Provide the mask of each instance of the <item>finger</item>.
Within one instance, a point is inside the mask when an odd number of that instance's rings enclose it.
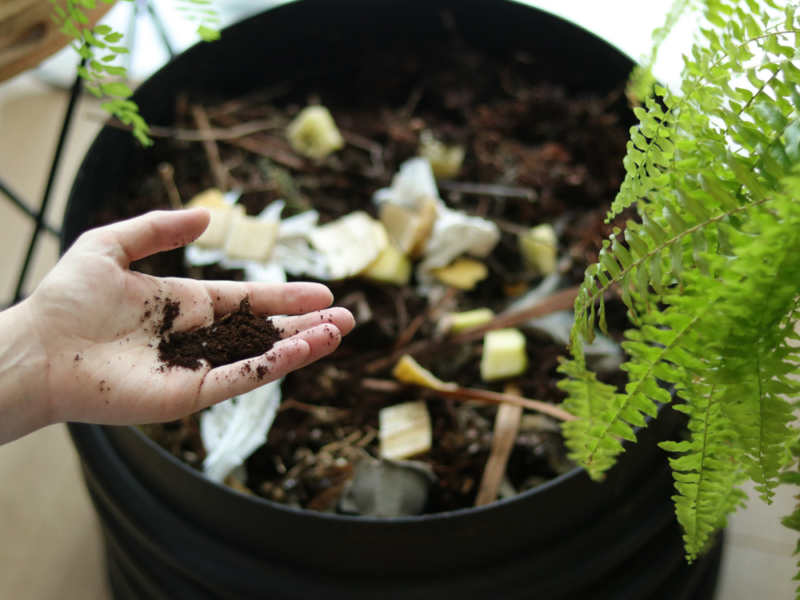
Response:
[[[280,378],[292,371],[303,367],[332,352],[338,347],[341,337],[339,330],[332,323],[317,326],[277,343],[270,351],[261,356],[213,369],[207,373],[200,388],[196,410],[200,410],[218,402],[246,393],[260,386]]]
[[[234,311],[239,305],[244,297],[248,297],[253,312],[258,315],[267,315],[302,314],[327,308],[333,301],[333,296],[327,286],[321,284],[301,282],[295,283],[269,283],[217,281],[204,281],[203,283],[214,305],[215,319]]]
[[[310,345],[302,339],[292,338],[277,343],[270,351],[261,356],[218,367],[209,371],[204,377],[198,395],[197,411],[222,401],[248,392],[260,386],[278,379],[304,365],[311,351]]]
[[[154,211],[145,215],[97,229],[87,233],[81,243],[92,245],[101,251],[112,255],[122,267],[127,267],[131,262],[156,253],[181,247],[197,239],[208,226],[210,215],[206,208],[197,208],[188,210],[166,211]]]
[[[276,328],[282,331],[282,337],[286,338],[319,325],[328,323],[334,325],[339,331],[341,335],[345,335],[353,329],[355,323],[352,314],[346,309],[339,307],[332,308],[299,316],[283,317],[273,318],[272,321]]]

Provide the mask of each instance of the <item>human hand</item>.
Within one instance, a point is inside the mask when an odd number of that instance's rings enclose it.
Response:
[[[209,213],[204,209],[157,212],[82,234],[28,300],[0,314],[0,337],[12,342],[0,352],[0,444],[47,424],[68,421],[114,424],[132,424],[173,420],[268,383],[333,351],[354,325],[353,316],[343,308],[326,309],[334,298],[325,286],[311,283],[261,284],[150,277],[127,269],[132,261],[186,244],[197,238],[209,224]],[[204,363],[201,369],[163,368],[158,356],[158,331],[166,301],[180,302],[180,314],[173,323],[172,331],[192,330],[209,324],[236,309],[246,295],[256,315],[298,315],[274,319],[275,325],[288,333],[265,355],[213,369]],[[262,379],[244,374],[245,361],[253,373],[261,365],[268,370]],[[14,394],[18,405],[14,411]]]

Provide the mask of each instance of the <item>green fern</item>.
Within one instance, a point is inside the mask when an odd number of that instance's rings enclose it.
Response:
[[[658,382],[670,382],[685,403],[675,407],[689,415],[690,439],[662,446],[681,455],[672,460],[676,482],[676,512],[685,532],[686,554],[692,560],[745,497],[737,488],[744,477],[752,479],[763,500],[770,502],[789,455],[791,407],[785,398],[799,394],[797,352],[789,343],[797,317],[798,277],[800,270],[800,69],[796,66],[800,28],[791,5],[781,9],[771,0],[706,0],[703,13],[710,24],[686,60],[680,96],[655,85],[656,96],[633,110],[640,122],[632,131],[624,164],[627,174],[609,213],[609,219],[635,205],[641,222],[627,222],[624,233],[618,230],[603,244],[598,263],[588,269],[575,306],[576,320],[572,333],[573,361],[561,369],[569,376],[567,405],[580,418],[564,430],[570,450],[599,479],[622,449],[617,438],[635,440],[633,427],[646,425],[645,415],[655,415],[657,404],[671,400]],[[595,377],[586,370],[582,354],[583,340],[593,340],[595,325],[606,331],[603,296],[611,287],[619,290],[636,327],[623,345],[631,360],[623,366],[630,378],[624,393],[586,394]],[[676,1],[664,31],[691,2]]]
[[[129,99],[133,92],[126,83],[127,71],[124,67],[111,64],[120,55],[130,53],[127,48],[118,44],[124,36],[105,25],[97,25],[93,28],[87,27],[89,19],[83,10],[93,10],[98,0],[48,0],[54,7],[50,16],[62,33],[72,39],[72,46],[83,61],[78,67],[78,75],[86,82],[85,89],[99,98],[108,98],[101,107],[124,124],[131,126],[133,134],[144,147],[154,144],[149,136],[151,130],[140,114],[138,106]],[[177,0],[181,5],[178,9],[187,14],[187,19],[201,22],[196,32],[204,42],[219,40],[220,34],[217,28],[220,22],[211,0]],[[106,4],[112,4],[117,0],[100,0]]]
[[[85,89],[99,98],[108,97],[107,101],[102,104],[102,108],[125,124],[132,126],[133,134],[143,145],[148,146],[152,144],[149,134],[149,128],[139,113],[138,106],[128,99],[133,93],[123,81],[128,77],[124,67],[111,64],[119,55],[129,53],[128,49],[118,44],[124,35],[113,31],[108,25],[98,25],[93,28],[86,27],[90,20],[83,10],[93,10],[96,6],[96,0],[49,0],[53,6],[51,18],[59,28],[59,32],[73,39],[72,46],[82,59],[82,63],[78,68],[78,75],[86,81]],[[101,0],[108,5],[116,0]]]

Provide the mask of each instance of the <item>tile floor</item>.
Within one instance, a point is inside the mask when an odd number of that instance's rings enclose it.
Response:
[[[104,577],[103,552],[98,526],[80,478],[78,461],[63,426],[53,426],[0,448],[0,600],[106,600],[111,597]],[[792,555],[798,537],[781,526],[778,518],[790,511],[794,503],[789,489],[780,490],[774,506],[768,507],[754,499],[749,508],[733,518],[727,543],[718,600],[792,600],[795,582],[790,581],[796,570]],[[27,199],[40,198],[58,133],[58,127],[67,103],[67,93],[45,86],[26,74],[0,86],[0,176]],[[18,267],[32,226],[14,207],[0,199],[0,306],[12,298]],[[92,100],[83,100],[70,138],[65,160],[47,217],[56,225],[64,209],[67,193],[79,162],[99,128],[94,116],[100,111]],[[32,289],[58,259],[57,240],[46,238],[39,247],[27,289]]]

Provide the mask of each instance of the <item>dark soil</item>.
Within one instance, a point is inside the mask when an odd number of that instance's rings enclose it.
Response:
[[[439,193],[449,207],[496,221],[502,232],[501,242],[485,262],[491,274],[473,290],[427,299],[417,295],[415,281],[401,288],[358,279],[329,283],[337,304],[354,312],[357,324],[333,354],[287,376],[282,385],[283,402],[266,443],[247,460],[248,488],[273,501],[316,510],[335,510],[338,495],[351,472],[350,460],[361,453],[378,456],[378,411],[389,405],[426,398],[433,422],[433,449],[415,459],[429,463],[438,477],[426,513],[472,507],[491,446],[495,406],[460,403],[433,395],[364,388],[363,378],[390,380],[391,367],[367,373],[364,366],[393,352],[396,346],[441,337],[436,325],[442,313],[488,307],[501,313],[511,301],[538,285],[541,278],[525,270],[515,240],[520,229],[550,222],[559,233],[559,256],[570,259],[562,285],[581,283],[585,269],[596,260],[603,241],[632,214],[632,210],[607,224],[604,218],[624,176],[622,163],[632,119],[617,90],[605,97],[568,93],[563,87],[538,79],[535,67],[519,56],[490,57],[461,43],[443,42],[434,50],[409,47],[366,55],[343,95],[334,87],[267,94],[204,103],[213,127],[225,128],[267,118],[281,124],[274,129],[249,135],[245,141],[218,140],[220,156],[234,187],[244,190],[240,202],[252,216],[280,197],[288,202],[284,217],[313,206],[324,223],[359,209],[376,216],[372,196],[377,189],[388,186],[403,161],[415,156],[424,130],[443,142],[462,144],[467,154],[456,182],[520,187],[532,190],[536,199],[451,192],[442,184]],[[157,168],[163,160],[174,166],[175,183],[184,202],[215,184],[202,143],[159,139],[146,156],[127,193],[96,216],[99,224],[120,220],[154,209],[169,209],[169,200]],[[546,428],[520,433],[506,473],[517,493],[535,487],[573,468],[559,432]],[[314,162],[295,154],[284,136],[284,127],[308,101],[325,104],[350,143],[325,161]],[[529,370],[514,381],[526,397],[558,404],[565,395],[556,387],[558,358],[568,354],[565,347],[528,331]],[[479,374],[481,342],[454,347],[420,362],[444,381],[502,392],[503,383],[483,384]],[[176,423],[146,427],[148,435],[192,466],[200,469],[204,454],[196,415]],[[182,248],[140,260],[131,267],[151,275],[242,280],[242,271],[211,267],[185,267]],[[620,341],[626,325],[625,308],[618,299],[605,305],[612,337]],[[175,127],[189,129],[197,127],[185,103],[178,103]],[[601,373],[599,378],[622,388],[626,380],[623,372]],[[171,346],[183,338],[175,333],[168,339]]]
[[[180,303],[167,300],[165,305],[163,322],[160,331],[162,338],[158,346],[160,360],[169,368],[179,367],[196,370],[202,366],[201,360],[206,360],[212,367],[216,367],[263,355],[271,349],[275,343],[281,339],[281,331],[276,328],[270,319],[257,317],[253,314],[248,298],[243,298],[238,309],[210,325],[190,332],[178,332],[168,333],[174,320],[180,313]],[[257,379],[262,379],[267,371],[261,367],[256,372]]]

